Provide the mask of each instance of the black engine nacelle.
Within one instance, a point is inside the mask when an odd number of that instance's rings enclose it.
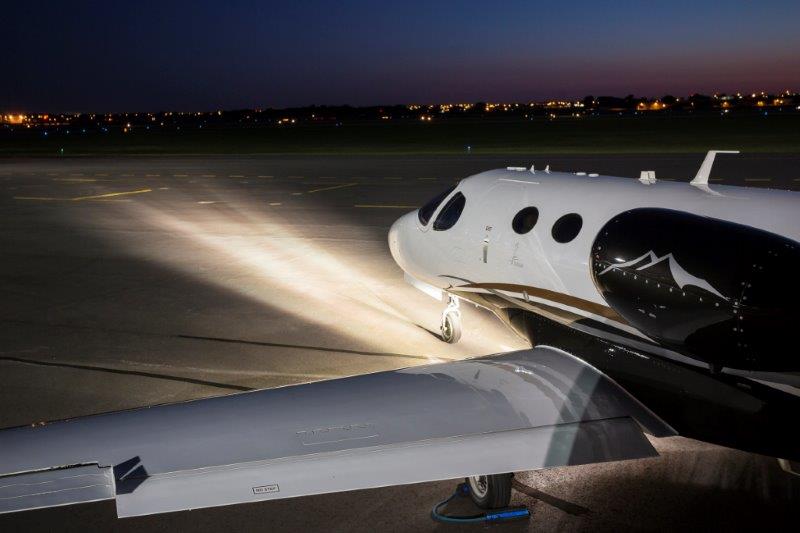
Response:
[[[633,327],[666,346],[719,367],[772,371],[800,370],[793,328],[800,325],[797,305],[800,294],[800,244],[775,234],[739,224],[667,209],[641,208],[622,213],[611,220],[600,230],[592,246],[592,271],[595,284],[607,303]]]

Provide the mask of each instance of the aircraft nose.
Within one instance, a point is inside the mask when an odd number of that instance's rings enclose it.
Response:
[[[389,246],[392,257],[398,265],[402,265],[401,261],[400,238],[401,229],[403,224],[404,217],[401,217],[393,223],[389,230],[388,237]]]
[[[388,238],[391,255],[395,261],[403,270],[407,270],[408,263],[407,252],[407,242],[409,238],[409,231],[414,227],[413,218],[415,217],[414,213],[407,213],[394,222],[391,227],[388,234]]]

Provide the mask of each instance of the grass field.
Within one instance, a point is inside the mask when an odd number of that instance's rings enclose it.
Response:
[[[113,129],[106,133],[72,131],[68,134],[51,130],[46,137],[42,132],[0,130],[0,156],[40,155],[67,156],[87,155],[248,154],[462,154],[470,145],[472,154],[550,153],[672,153],[701,152],[711,148],[727,148],[758,152],[800,153],[800,114],[737,116],[612,116],[524,120],[520,119],[496,120],[443,120],[428,122],[372,122],[279,127],[161,130],[137,128],[128,133]]]

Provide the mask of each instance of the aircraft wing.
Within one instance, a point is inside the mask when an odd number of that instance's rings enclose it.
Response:
[[[554,348],[540,347],[527,351],[385,372],[86,417],[0,431],[0,513],[115,498],[118,516],[122,517],[374,487],[652,456],[657,454],[641,431],[660,436],[675,434],[673,430],[602,373],[572,355]]]

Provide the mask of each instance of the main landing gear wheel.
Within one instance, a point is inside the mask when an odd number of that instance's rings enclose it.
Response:
[[[479,507],[485,509],[495,509],[508,507],[510,503],[513,473],[508,473],[504,474],[500,474],[481,476],[473,476],[465,478],[470,488],[470,495],[474,503]]]
[[[450,297],[447,308],[443,311],[441,325],[441,336],[444,341],[448,343],[455,343],[459,341],[462,332],[460,312],[458,306],[458,300],[452,297]]]

